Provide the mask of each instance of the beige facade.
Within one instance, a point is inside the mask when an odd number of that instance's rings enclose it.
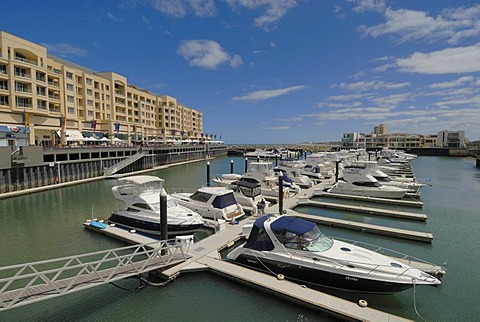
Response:
[[[0,126],[19,129],[17,133],[9,134],[12,141],[23,137],[30,144],[49,144],[56,140],[56,133],[65,134],[65,130],[76,130],[82,132],[94,132],[111,138],[118,137],[129,142],[138,141],[146,142],[152,139],[182,138],[203,138],[203,116],[201,112],[178,103],[176,98],[164,95],[157,95],[128,83],[127,77],[111,72],[97,72],[56,57],[49,56],[46,48],[0,30]],[[65,135],[61,135],[61,144],[67,143]]]

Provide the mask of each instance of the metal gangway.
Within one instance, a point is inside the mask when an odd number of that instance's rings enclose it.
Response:
[[[129,246],[60,258],[10,266],[0,268],[0,311],[83,290],[93,287],[169,266],[185,261],[188,257],[184,242],[178,238],[169,240]]]
[[[141,150],[143,149],[139,149],[136,154],[132,155],[110,167],[105,169],[103,175],[108,177],[114,174],[118,171],[122,169],[140,159],[147,155]]]

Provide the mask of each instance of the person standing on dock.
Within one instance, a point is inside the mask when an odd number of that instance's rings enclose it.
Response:
[[[262,198],[257,204],[257,217],[259,217],[265,215],[265,210],[266,204],[264,199]]]

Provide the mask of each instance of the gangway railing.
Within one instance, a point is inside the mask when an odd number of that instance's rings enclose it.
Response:
[[[118,171],[122,169],[147,155],[140,149],[141,150],[138,150],[136,154],[132,155],[110,167],[105,169],[103,175],[106,176],[110,176],[114,174]]]
[[[179,263],[184,261],[189,257],[185,248],[185,243],[178,239],[168,240],[130,246],[84,254],[9,266],[0,268],[0,311],[63,295],[126,278]]]

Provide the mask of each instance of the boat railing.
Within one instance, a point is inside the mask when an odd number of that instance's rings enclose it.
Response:
[[[344,241],[354,245],[359,245],[370,250],[380,254],[405,261],[410,265],[414,262],[419,262],[428,265],[435,266],[435,264],[400,252],[376,245],[349,239],[343,238],[335,238],[333,239]]]
[[[179,193],[191,193],[193,194],[196,190],[197,189],[187,188],[166,188],[166,190],[168,194]]]

